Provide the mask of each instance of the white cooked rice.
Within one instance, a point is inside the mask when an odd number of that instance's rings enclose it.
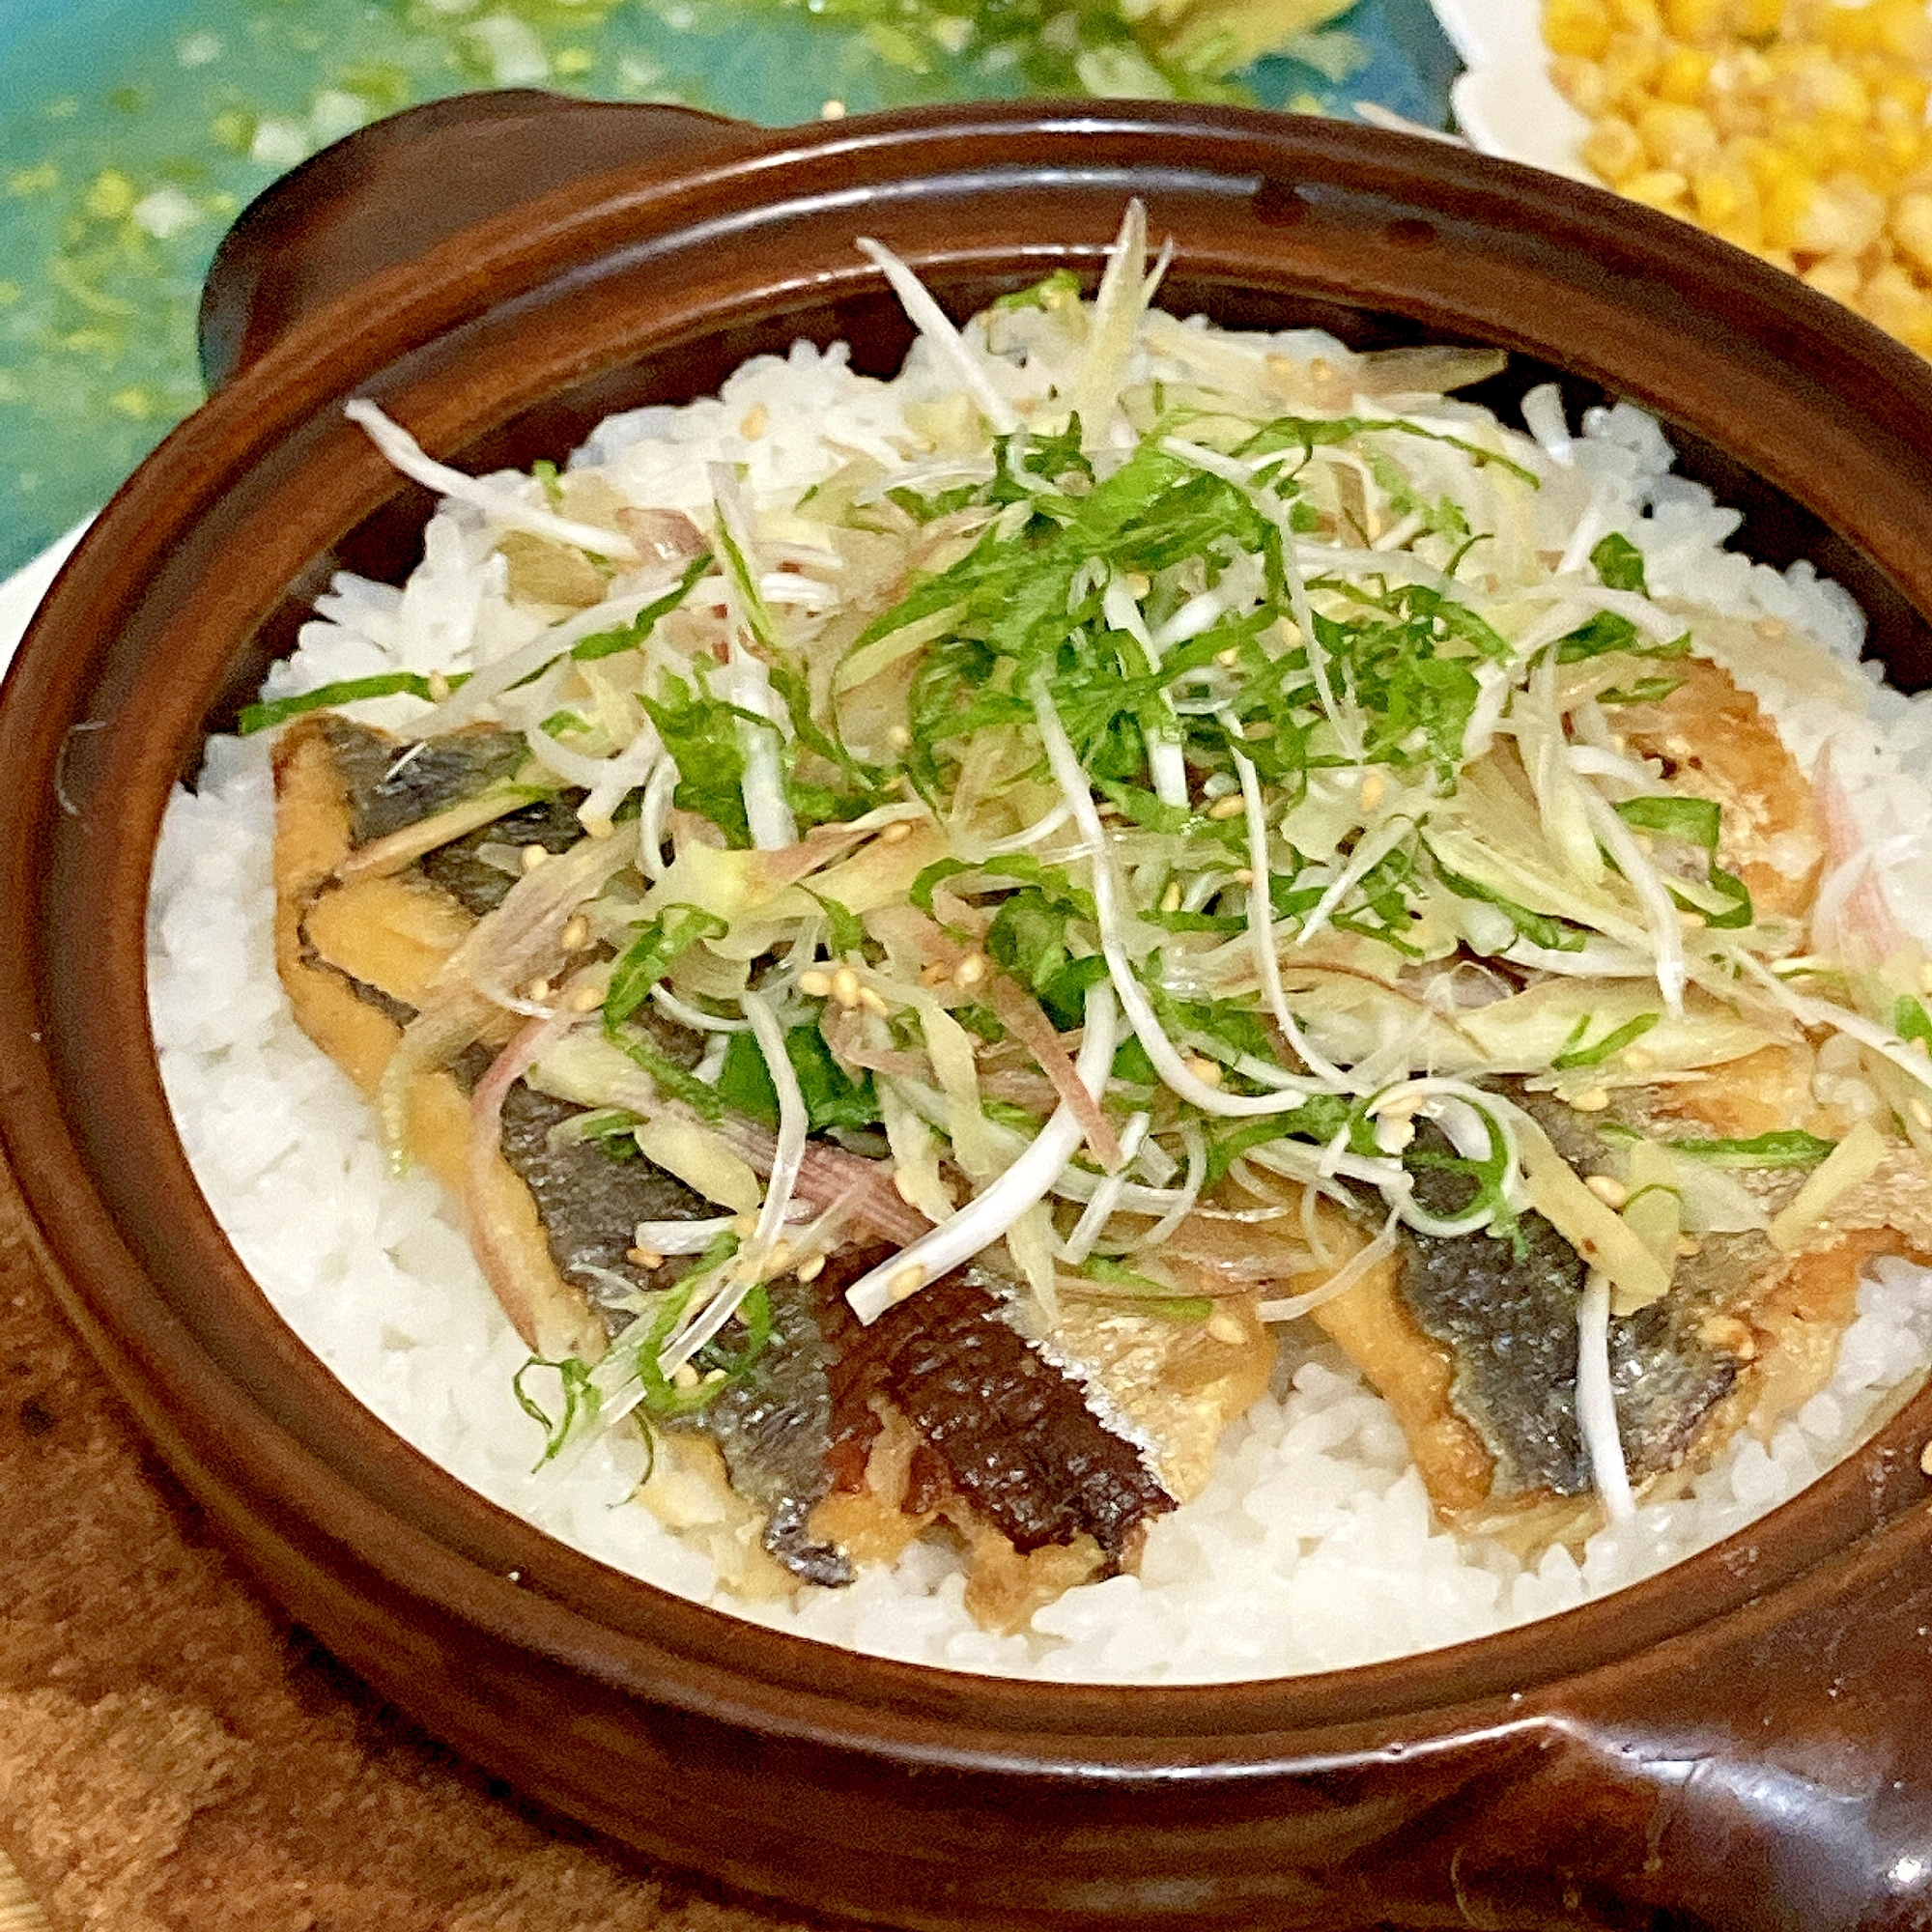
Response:
[[[1263,1677],[1350,1665],[1485,1634],[1620,1588],[1736,1531],[1807,1486],[1861,1439],[1932,1363],[1932,1272],[1889,1260],[1871,1269],[1831,1383],[1762,1443],[1747,1435],[1685,1494],[1590,1538],[1579,1562],[1559,1546],[1527,1567],[1497,1542],[1437,1527],[1389,1409],[1332,1345],[1289,1346],[1277,1391],[1228,1432],[1208,1489],[1151,1527],[1140,1572],[1071,1590],[1014,1636],[983,1633],[967,1616],[960,1561],[926,1544],[841,1590],[804,1588],[792,1604],[748,1604],[720,1590],[709,1560],[626,1498],[643,1468],[641,1446],[618,1436],[598,1440],[568,1467],[530,1471],[541,1441],[510,1391],[526,1354],[481,1279],[452,1207],[429,1178],[388,1174],[369,1107],[292,1019],[272,969],[272,793],[266,742],[215,739],[198,788],[171,802],[156,858],[151,903],[151,1009],[163,1077],[196,1178],[240,1255],[292,1328],[387,1425],[479,1492],[577,1548],[678,1594],[836,1645],[952,1668],[1075,1681],[1195,1682]],[[919,349],[898,386],[853,376],[841,353],[802,346],[738,370],[717,399],[612,418],[577,460],[608,463],[634,497],[696,508],[707,502],[706,462],[745,463],[753,492],[825,475],[851,449],[890,457],[904,399],[941,386]],[[341,580],[269,687],[276,695],[388,668],[457,668],[514,649],[533,625],[505,602],[501,563],[474,513],[454,506],[430,524],[426,562],[404,591]],[[1863,621],[1843,592],[1802,564],[1782,574],[1719,550],[1738,522],[1699,486],[1666,474],[1671,454],[1651,419],[1624,407],[1599,413],[1576,450],[1631,508],[1651,506],[1637,536],[1657,593],[1690,592],[1746,620],[1777,619],[1818,637],[1844,666],[1857,660]],[[1733,667],[1771,706],[1801,760],[1831,741],[1833,769],[1871,840],[1896,861],[1883,876],[1897,914],[1919,933],[1932,933],[1932,906],[1909,902],[1907,873],[1932,835],[1932,703],[1878,688],[1874,666],[1801,690]],[[416,707],[394,699],[358,708],[371,723],[405,724]],[[763,433],[748,440],[740,426],[762,404]]]

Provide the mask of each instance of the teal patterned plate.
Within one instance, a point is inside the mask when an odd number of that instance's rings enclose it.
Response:
[[[99,505],[150,447],[202,397],[193,355],[193,320],[201,278],[219,234],[248,199],[307,154],[382,113],[466,88],[538,85],[599,98],[679,101],[777,126],[816,118],[832,101],[847,111],[1033,93],[1183,93],[1346,114],[1364,99],[1431,127],[1444,125],[1456,60],[1423,0],[1362,0],[1340,20],[1218,82],[1208,63],[1153,65],[1115,4],[1015,0],[973,7],[944,0],[0,0],[0,577]]]

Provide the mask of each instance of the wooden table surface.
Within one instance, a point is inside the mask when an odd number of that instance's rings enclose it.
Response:
[[[625,1853],[532,1807],[414,1728],[288,1621],[210,1538],[197,1511],[154,1457],[66,1321],[28,1242],[22,1205],[0,1170],[0,1843],[55,1932],[797,1932],[813,1924]]]

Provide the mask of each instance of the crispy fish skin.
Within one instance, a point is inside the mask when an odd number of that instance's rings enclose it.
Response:
[[[375,842],[511,778],[528,756],[520,735],[474,727],[403,749],[392,738],[325,711],[313,716],[311,732],[323,741],[343,780],[352,820],[352,843],[355,848]]]
[[[887,1256],[889,1249],[847,1248],[818,1279],[831,1285],[825,1305],[835,1343],[836,1453],[846,1487],[856,1487],[855,1474],[881,1425],[872,1402],[881,1397],[899,1409],[937,1459],[954,1492],[1022,1554],[1087,1534],[1115,1567],[1132,1553],[1147,1518],[1173,1508],[1173,1500],[1127,1439],[1105,1427],[1090,1406],[1078,1381],[1048,1364],[1005,1317],[1005,1298],[974,1270],[957,1271],[925,1288],[915,1300],[890,1310],[868,1328],[861,1327],[843,1301],[842,1286]]]
[[[1269,1389],[1280,1353],[1274,1331],[1259,1320],[1257,1293],[1221,1294],[1207,1320],[1167,1321],[1120,1300],[1066,1301],[1050,1337],[1039,1337],[1018,1310],[1014,1315],[1028,1338],[1087,1383],[1092,1398],[1143,1446],[1165,1492],[1183,1503],[1206,1489],[1223,1433]]]
[[[1577,1412],[1577,1321],[1586,1270],[1573,1249],[1540,1214],[1520,1217],[1521,1252],[1508,1239],[1484,1236],[1460,1241],[1414,1235],[1406,1243],[1400,1292],[1419,1329],[1446,1347],[1455,1362],[1448,1397],[1482,1435],[1496,1463],[1486,1503],[1586,1494],[1593,1485]],[[1690,1452],[1710,1414],[1728,1395],[1744,1366],[1741,1357],[1706,1340],[1708,1307],[1681,1293],[1610,1323],[1610,1369],[1628,1474],[1637,1484],[1677,1466]]]
[[[554,1264],[564,1280],[581,1283],[612,1333],[631,1317],[613,1298],[620,1293],[611,1278],[625,1280],[633,1290],[663,1288],[677,1281],[691,1266],[690,1257],[670,1257],[648,1270],[632,1260],[639,1222],[704,1219],[713,1213],[710,1204],[680,1180],[640,1154],[616,1159],[592,1139],[553,1143],[552,1131],[585,1111],[519,1081],[505,1096],[501,1130],[502,1155],[535,1199]]]
[[[719,1446],[733,1490],[763,1512],[762,1546],[793,1577],[824,1587],[840,1587],[854,1580],[853,1559],[838,1541],[815,1532],[812,1513],[832,1491],[833,1361],[822,1317],[825,1298],[810,1286],[790,1278],[769,1285],[773,1332],[765,1350],[745,1378],[728,1383],[700,1413],[700,1427]]]
[[[1011,1632],[1070,1587],[1134,1567],[1149,1522],[1177,1502],[1133,1444],[1101,1420],[1090,1388],[1042,1358],[1019,1331],[1010,1298],[977,1270],[955,1271],[862,1329],[843,1301],[843,1288],[889,1251],[847,1248],[813,1284],[826,1293],[825,1321],[838,1339],[832,1356],[834,1489],[812,1515],[813,1532],[840,1543],[862,1560],[892,1561],[923,1528],[945,1522],[964,1539],[970,1563],[965,1605],[982,1627]]]

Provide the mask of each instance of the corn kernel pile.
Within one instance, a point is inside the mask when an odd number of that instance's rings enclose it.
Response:
[[[1788,270],[1856,309],[1921,353],[1932,355],[1932,132],[1925,124],[1932,71],[1932,19],[1923,0],[1547,0],[1543,23],[1555,83],[1592,124],[1580,154],[1588,166],[1622,193],[1687,219]]]

